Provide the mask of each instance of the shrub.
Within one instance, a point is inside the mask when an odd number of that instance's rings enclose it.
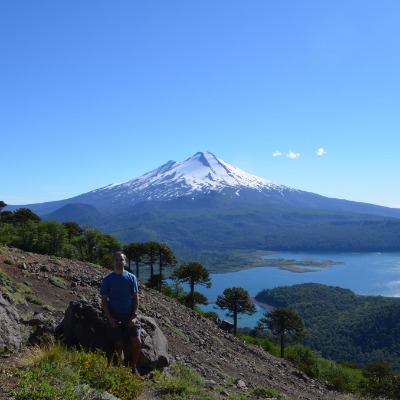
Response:
[[[310,377],[315,378],[319,376],[318,364],[318,360],[316,355],[310,348],[298,345],[296,346],[291,346],[286,349],[286,354],[285,358],[295,364],[295,366]]]
[[[132,374],[130,369],[110,364],[104,354],[100,352],[86,352],[82,350],[68,350],[64,345],[50,343],[46,346],[33,346],[18,364],[24,368],[20,371],[22,379],[19,385],[19,389],[15,391],[16,399],[23,400],[55,399],[82,400],[82,390],[77,390],[83,383],[99,391],[105,391],[123,400],[138,398],[142,388],[142,382],[140,378]]]
[[[201,400],[211,400],[214,398],[209,394],[208,394],[204,388],[205,382],[201,376],[183,364],[180,363],[174,364],[161,376],[161,390],[165,395],[165,399],[177,399],[185,400],[189,398]]]
[[[6,286],[10,286],[12,284],[12,280],[10,276],[0,268],[0,284]]]
[[[51,283],[55,286],[65,289],[67,288],[67,283],[63,280],[62,279],[55,276],[50,276],[48,279],[50,283]]]
[[[253,390],[252,393],[253,396],[257,396],[257,398],[279,398],[280,396],[278,391],[274,389],[268,388],[257,388]]]
[[[63,261],[60,259],[54,256],[51,256],[48,258],[49,262],[50,262],[54,264],[61,265],[59,266],[63,266],[65,265]]]
[[[252,344],[260,346],[266,351],[276,356],[279,356],[280,352],[280,347],[272,342],[269,338],[263,337],[265,338],[256,338],[252,336],[241,335],[240,338],[246,342]]]

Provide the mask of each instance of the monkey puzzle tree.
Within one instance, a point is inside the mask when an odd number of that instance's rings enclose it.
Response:
[[[207,288],[211,287],[211,282],[208,270],[201,264],[197,262],[187,262],[173,271],[173,277],[183,283],[188,283],[190,288],[188,299],[189,308],[194,309],[196,303],[199,304],[206,304],[207,300],[204,296],[200,296],[196,293],[194,289],[196,284],[206,286]]]
[[[83,229],[75,222],[62,222],[61,224],[67,232],[68,241],[71,242],[72,242],[73,238],[79,236],[81,236],[83,233]]]
[[[123,246],[123,251],[126,256],[128,261],[129,268],[131,271],[131,261],[135,261],[136,271],[136,276],[138,280],[139,278],[139,268],[140,264],[143,260],[143,258],[146,253],[146,247],[145,243],[140,243],[132,242],[127,244]]]
[[[289,335],[296,340],[301,340],[304,335],[304,325],[302,319],[292,310],[288,308],[276,308],[265,314],[259,321],[257,327],[259,329],[263,329],[267,328],[275,335],[280,336],[281,358],[284,358],[285,339],[285,335]]]
[[[2,209],[6,207],[7,205],[4,201],[0,201],[0,226],[1,224],[1,215]]]
[[[163,243],[159,243],[158,250],[159,275],[160,280],[159,278],[160,284],[157,290],[161,290],[161,287],[164,281],[163,271],[165,267],[172,267],[176,265],[177,264],[177,260],[172,250],[167,244]]]
[[[160,291],[163,285],[164,281],[163,272],[163,268],[169,266],[174,266],[177,262],[175,257],[172,251],[169,246],[163,243],[155,242],[143,242],[144,248],[144,252],[143,263],[150,266],[150,277],[148,283],[149,286],[156,289]],[[154,266],[158,264],[159,268],[159,274],[154,274]]]
[[[216,305],[220,308],[227,311],[226,315],[233,318],[234,324],[234,334],[236,337],[237,331],[237,323],[238,315],[243,314],[253,315],[256,311],[256,307],[252,302],[248,292],[244,289],[239,287],[234,287],[232,288],[228,288],[224,290],[223,295],[219,295],[216,301]]]
[[[153,286],[152,283],[154,280],[154,266],[157,260],[159,242],[146,242],[144,244],[143,242],[144,250],[144,256],[143,261],[145,264],[150,266],[150,275],[149,282],[150,286]]]

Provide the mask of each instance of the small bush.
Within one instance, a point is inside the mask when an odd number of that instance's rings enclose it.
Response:
[[[179,364],[173,364],[161,377],[161,390],[165,395],[164,399],[175,400],[197,399],[200,400],[212,400],[213,398],[204,388],[205,382],[203,378],[198,374],[183,364],[177,363]]]
[[[211,319],[215,321],[217,321],[219,318],[218,314],[216,312],[212,311],[207,311],[209,312],[204,312],[202,315],[206,318]]]
[[[40,265],[40,271],[43,272],[52,272],[52,268],[50,266],[44,265]]]
[[[48,304],[43,304],[42,306],[43,310],[51,312],[55,311],[56,309],[52,306]]]
[[[15,264],[15,260],[13,258],[9,258],[4,261],[4,262],[9,265],[11,265]]]
[[[41,305],[43,306],[45,304],[42,300],[35,296],[31,294],[26,294],[25,297],[26,301],[32,303],[32,304]]]
[[[20,293],[23,294],[32,294],[32,289],[30,287],[23,283],[17,283],[16,288],[15,290]]]
[[[0,268],[0,284],[6,286],[10,286],[12,283],[12,278],[5,272]]]
[[[271,340],[265,337],[263,338],[257,338],[250,336],[245,335],[241,335],[240,338],[246,342],[252,344],[260,346],[266,351],[273,355],[278,356],[280,355],[280,347],[272,342]]]
[[[23,368],[20,372],[22,380],[14,394],[18,400],[60,399],[75,400],[82,400],[82,391],[76,389],[85,384],[101,392],[107,392],[123,400],[133,399],[139,396],[143,384],[140,378],[132,374],[130,369],[110,364],[105,356],[99,352],[87,352],[75,350],[69,350],[61,344],[50,343],[46,346],[33,346],[18,364]]]
[[[319,377],[318,360],[316,355],[310,348],[298,345],[296,346],[292,346],[287,348],[285,358],[295,364],[295,366],[310,377],[315,378]]]
[[[253,396],[257,396],[257,398],[279,398],[280,396],[278,391],[274,389],[268,388],[257,388],[251,391],[253,392],[251,393]]]
[[[50,262],[54,264],[61,265],[59,266],[64,266],[64,262],[60,259],[58,259],[58,258],[54,256],[51,256],[48,258],[49,262]]]
[[[50,276],[48,279],[50,283],[54,285],[55,286],[65,289],[67,288],[67,283],[63,280],[62,279],[55,276]]]

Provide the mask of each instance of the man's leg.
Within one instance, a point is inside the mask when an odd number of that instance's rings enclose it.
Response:
[[[131,363],[132,371],[135,371],[136,369],[137,362],[139,358],[141,346],[141,340],[140,336],[130,337],[131,349]]]
[[[114,348],[115,352],[117,355],[118,359],[117,361],[122,365],[124,365],[124,360],[123,344],[123,340],[122,338],[115,341],[114,342]]]

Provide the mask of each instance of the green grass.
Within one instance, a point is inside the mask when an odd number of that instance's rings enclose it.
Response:
[[[21,380],[18,387],[13,394],[17,400],[61,399],[72,400],[93,399],[93,390],[100,392],[107,392],[122,400],[137,398],[141,392],[143,383],[139,377],[133,375],[128,368],[112,365],[101,352],[86,352],[82,350],[70,350],[60,344],[51,343],[45,347],[33,347],[20,362],[19,373]]]
[[[336,391],[343,392],[354,393],[358,392],[363,379],[362,374],[362,370],[350,365],[342,364],[327,360],[308,347],[299,345],[285,346],[285,359],[293,363],[294,366],[311,378],[323,381],[329,382]],[[255,338],[250,336],[240,335],[241,339],[249,343],[260,346],[266,351],[278,357],[280,353],[280,346],[272,342],[267,338]]]
[[[225,398],[228,400],[237,400],[258,399],[266,399],[291,400],[287,397],[282,397],[277,390],[269,388],[255,388],[257,389],[252,389],[245,391],[234,393]]]
[[[12,280],[10,276],[4,271],[3,271],[0,266],[0,285],[3,286],[10,286],[12,284]]]
[[[189,339],[187,335],[180,329],[175,326],[169,319],[168,317],[164,317],[164,322],[167,327],[174,333],[178,336],[187,341],[189,341]]]
[[[63,280],[62,279],[55,276],[50,276],[48,279],[50,283],[57,287],[59,287],[65,289],[67,288],[67,283]]]
[[[362,370],[350,366],[327,360],[307,347],[299,345],[294,346],[288,346],[285,352],[285,358],[292,362],[297,368],[312,378],[328,382],[332,385],[335,390],[341,392],[356,393],[362,382]]]
[[[188,399],[197,400],[212,400],[215,398],[204,389],[205,381],[200,375],[183,364],[179,363],[177,364],[173,364],[160,378],[160,390],[163,394],[165,400],[184,400]]]
[[[65,265],[63,261],[55,256],[49,256],[48,261],[54,264],[56,264],[62,266],[64,266]]]

